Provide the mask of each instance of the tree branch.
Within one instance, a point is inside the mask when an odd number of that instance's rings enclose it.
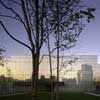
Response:
[[[40,58],[39,64],[42,62],[45,55],[42,55],[41,60]]]
[[[44,24],[43,26],[44,18],[44,12],[45,4],[45,0],[43,0],[42,6],[42,10],[41,21],[41,35],[40,44],[41,46],[43,40],[43,36],[44,26],[43,28]]]
[[[12,16],[0,14],[0,17],[3,17],[12,19],[22,22],[17,18]]]
[[[39,0],[34,0],[35,2],[35,6],[36,10],[35,15],[35,22],[36,26],[35,24],[36,34],[36,51],[39,53],[38,51],[40,50],[39,46],[40,46],[39,42],[40,36],[40,29],[39,25],[40,27],[39,18]]]
[[[25,29],[26,29],[26,26],[24,22],[16,17],[15,15],[15,17],[7,15],[0,14],[0,18],[1,17],[5,18],[3,17],[8,18],[21,22],[23,24]]]
[[[34,45],[31,34],[32,34],[31,31],[31,30],[28,18],[27,13],[25,6],[25,4],[24,0],[21,0],[22,7],[23,15],[24,13],[24,18],[26,22],[27,28],[26,29],[30,43],[33,48]]]
[[[7,4],[6,6],[2,0],[0,0],[0,2],[4,7],[5,9],[10,10],[14,15],[15,13],[16,18],[17,16],[21,22],[24,23],[24,22],[20,16],[16,11],[13,11],[15,10],[10,7],[7,7]]]
[[[32,51],[31,47],[17,39],[13,36],[11,34],[7,29],[1,20],[0,19],[0,23],[5,32],[14,40],[20,44],[21,44],[26,47],[30,50]]]
[[[33,15],[29,13],[31,12],[30,11],[29,8],[30,10],[29,5],[27,0],[26,1],[26,11],[28,16],[30,28],[31,32],[31,36],[32,34],[35,42],[36,42],[36,38],[35,33],[33,28],[35,28],[32,26],[35,26],[31,23],[34,21],[30,18],[33,17],[34,17],[34,15],[32,16]],[[32,7],[32,12],[31,13],[32,13],[34,12]],[[30,5],[31,7],[31,3],[29,1]]]
[[[19,5],[20,7],[21,5],[21,3],[20,3],[15,0],[9,0],[15,4]]]

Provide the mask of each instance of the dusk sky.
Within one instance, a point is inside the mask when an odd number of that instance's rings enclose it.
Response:
[[[86,26],[82,32],[79,39],[78,39],[76,47],[72,48],[69,50],[63,53],[66,55],[70,55],[68,54],[75,55],[98,55],[99,59],[99,63],[100,61],[100,0],[86,0],[86,5],[90,5],[88,6],[96,8],[96,10],[94,14],[95,15],[95,19],[88,24]],[[31,55],[30,51],[26,48],[19,44],[14,41],[7,36],[1,27],[0,25],[0,46],[5,48],[6,50],[5,54],[4,54],[5,56],[24,55]],[[16,36],[23,41],[25,41],[27,44],[28,42],[26,39],[26,35],[24,34],[25,35],[21,34],[24,33],[23,29],[24,28],[18,25],[20,24],[16,23],[12,23],[12,21],[9,21],[8,23],[8,27],[10,28],[12,33],[15,32],[17,32],[13,35]],[[43,49],[42,55],[43,54],[48,50]],[[2,12],[1,9],[0,11]]]

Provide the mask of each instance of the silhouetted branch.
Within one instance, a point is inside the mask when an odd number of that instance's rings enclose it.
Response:
[[[40,58],[39,64],[42,62],[45,55],[42,55],[41,60]]]
[[[17,39],[13,36],[11,34],[7,29],[1,20],[0,23],[4,30],[12,39],[26,47],[30,50],[32,51],[31,47]]]
[[[26,10],[24,0],[21,0],[23,13],[24,14],[24,18],[27,26],[26,31],[29,33],[27,34],[30,41],[31,46],[33,47],[34,44],[32,38],[31,33],[32,35],[31,30],[29,22],[30,22],[28,19],[27,11]]]
[[[24,23],[24,22],[21,17],[15,10],[10,7],[9,7],[1,0],[0,1],[0,2],[5,8],[5,9],[9,10],[17,17],[18,17],[21,22]]]
[[[29,5],[27,0],[26,1],[26,9],[27,17],[28,19],[31,32],[31,36],[32,34],[35,42],[36,42],[36,38],[35,33],[33,27],[34,29],[32,22],[34,21],[30,18],[35,16],[32,16],[32,14],[30,14],[30,10]],[[31,13],[33,13],[32,11]],[[31,4],[30,3],[30,5],[31,5]],[[32,9],[33,11],[33,8]]]
[[[10,0],[11,2],[20,6],[21,6],[21,3],[20,3],[15,0]]]
[[[4,66],[4,57],[2,55],[3,52],[5,52],[5,49],[1,48],[0,49],[0,64],[3,68]]]
[[[42,5],[42,9],[41,22],[41,34],[40,45],[44,42],[42,42],[43,40],[44,35],[43,37],[43,35],[44,31],[43,33],[44,29],[44,22],[43,24],[44,20],[44,16],[45,4],[45,0],[43,0]]]
[[[68,49],[67,50],[75,46],[75,44],[68,46],[70,43],[68,41],[66,45],[62,44],[57,47],[57,46],[50,51],[52,55],[52,53],[56,50],[58,49],[56,48],[64,48],[60,51],[64,51],[64,49]]]
[[[0,17],[3,17],[12,19],[22,22],[17,18],[12,16],[0,14]]]
[[[62,62],[62,64],[59,71],[62,71],[64,67],[63,77],[67,72],[68,72],[72,70],[72,66],[70,69],[67,69],[68,65],[72,65],[74,62],[75,64],[78,59],[76,56],[75,58],[68,56],[72,59],[71,60]]]

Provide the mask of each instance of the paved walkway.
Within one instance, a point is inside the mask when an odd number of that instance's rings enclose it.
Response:
[[[29,94],[30,93],[14,93],[16,94],[12,94],[0,95],[0,97],[6,96],[10,96],[17,95]]]
[[[88,92],[85,93],[88,94],[100,97],[100,94],[99,94]]]

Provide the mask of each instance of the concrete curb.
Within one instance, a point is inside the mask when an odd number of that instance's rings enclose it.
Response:
[[[93,93],[89,92],[84,92],[87,94],[100,97],[100,94]]]

